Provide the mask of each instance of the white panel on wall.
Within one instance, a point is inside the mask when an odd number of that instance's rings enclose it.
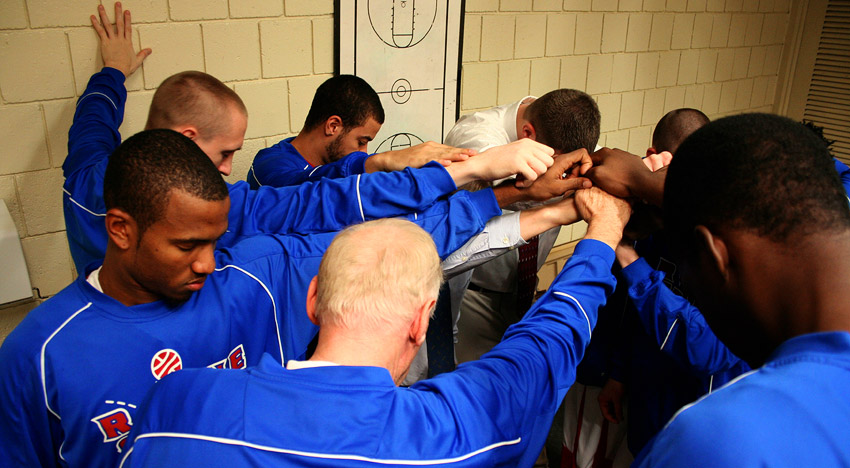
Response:
[[[456,120],[460,41],[460,30],[463,14],[461,0],[343,0],[337,13],[340,20],[339,49],[339,73],[356,75],[367,81],[379,94],[386,114],[385,122],[369,150],[379,152],[402,148],[430,140],[441,142]]]

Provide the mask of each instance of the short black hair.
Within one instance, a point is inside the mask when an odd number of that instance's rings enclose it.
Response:
[[[385,118],[384,111],[378,95],[372,87],[363,79],[353,75],[339,75],[329,79],[320,85],[315,94],[309,111],[305,121],[303,130],[310,131],[323,123],[329,118],[335,115],[340,117],[343,127],[347,129],[363,125],[369,117],[374,118],[379,124],[383,124]]]
[[[594,151],[599,138],[601,118],[597,105],[593,98],[584,92],[572,89],[558,89],[545,94],[531,103],[526,110],[525,118],[529,121],[536,131],[536,141],[548,145],[560,153],[567,153],[582,148],[587,149],[589,153]]]
[[[166,129],[155,129],[141,132],[124,141],[110,156],[104,178],[103,193],[106,209],[119,208],[133,217],[139,227],[140,234],[162,217],[172,190],[179,189],[207,201],[218,201],[229,197],[228,188],[217,169],[209,158],[192,140],[177,132]]]
[[[652,145],[657,152],[669,151],[674,154],[681,144],[689,135],[710,122],[710,120],[704,113],[699,110],[691,108],[681,108],[670,111],[659,120],[652,135]]]
[[[688,249],[687,242],[696,225],[703,225],[714,231],[726,229],[746,230],[781,244],[819,232],[840,232],[850,229],[850,211],[845,193],[826,145],[820,138],[801,124],[780,116],[768,114],[743,114],[718,120],[696,131],[682,143],[668,169],[663,198],[664,222],[678,248]]]

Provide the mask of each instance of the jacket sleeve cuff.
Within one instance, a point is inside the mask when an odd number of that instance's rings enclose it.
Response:
[[[622,270],[622,274],[627,283],[630,287],[650,277],[654,270],[649,265],[644,258],[641,257]]]

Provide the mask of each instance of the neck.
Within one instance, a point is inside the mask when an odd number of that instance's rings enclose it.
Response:
[[[418,348],[412,350],[401,340],[393,337],[393,333],[376,332],[371,330],[367,333],[330,325],[321,327],[316,350],[309,360],[314,361],[327,361],[346,366],[358,366],[381,367],[387,369],[397,385],[403,380],[407,373],[410,363],[415,355]],[[397,330],[395,336],[402,336]]]
[[[116,300],[122,304],[128,307],[157,301],[162,298],[155,295],[141,286],[132,275],[129,269],[124,267],[114,250],[110,245],[107,250],[99,276],[99,280],[104,294]]]
[[[306,161],[314,167],[320,165],[324,164],[325,154],[325,150],[327,143],[321,134],[317,130],[307,131],[303,130],[290,142],[293,146]]]
[[[802,334],[833,331],[850,331],[850,230],[842,233],[820,233],[781,245],[774,243],[755,245],[754,249],[761,247],[761,253],[750,267],[758,280],[743,286],[750,289],[748,306],[757,312],[757,317],[777,343]]]

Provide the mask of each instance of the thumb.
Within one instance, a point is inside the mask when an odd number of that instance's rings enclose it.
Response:
[[[148,56],[152,54],[152,49],[150,48],[145,48],[147,49],[142,49],[136,56],[136,57],[140,62],[145,60]]]

